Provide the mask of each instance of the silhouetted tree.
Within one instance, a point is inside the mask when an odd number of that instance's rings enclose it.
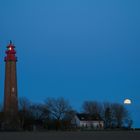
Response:
[[[34,121],[34,125],[37,125],[41,127],[41,125],[43,129],[44,126],[46,121],[50,120],[49,119],[50,112],[49,111],[44,104],[32,104],[31,107],[31,112],[33,116]]]
[[[21,129],[26,129],[30,127],[33,122],[33,115],[31,111],[31,101],[24,97],[23,97],[19,99],[19,120]]]
[[[64,129],[72,129],[73,126],[72,121],[74,119],[76,112],[76,111],[72,109],[72,110],[67,111],[64,118],[63,119],[63,123]]]
[[[68,112],[72,110],[72,109],[68,101],[67,101],[63,98],[56,98],[58,99],[53,98],[49,98],[45,100],[45,104],[48,109],[50,112],[52,117],[57,120],[62,120],[65,116],[67,113]]]
[[[54,98],[47,98],[45,101],[45,103],[46,109],[47,107],[50,113],[50,117],[54,120],[53,121],[55,124],[56,129],[62,128],[62,121],[64,121],[69,116],[71,115],[69,115],[72,110],[72,108],[69,103],[68,101],[63,98],[56,98],[58,99]]]
[[[84,113],[86,113],[92,115],[99,115],[104,119],[105,127],[106,128],[112,128],[112,127],[116,128],[120,128],[124,126],[124,124],[129,117],[127,109],[121,104],[115,103],[107,103],[107,102],[103,104],[95,101],[85,101],[83,104],[82,108]],[[127,121],[130,122],[132,121]],[[129,120],[131,120],[130,118]]]
[[[127,120],[126,124],[127,122],[127,128],[130,129],[131,129],[133,124],[133,120],[131,119],[127,119],[126,122]]]
[[[101,115],[103,110],[102,105],[101,103],[94,101],[85,101],[82,106],[83,112],[91,115]]]
[[[104,120],[105,118],[105,127],[107,128],[111,128],[112,124],[112,115],[111,108],[107,107],[109,108],[106,108],[105,113]]]
[[[129,117],[128,114],[128,110],[122,105],[117,103],[113,103],[111,107],[113,116],[113,123],[116,127],[121,128],[123,125],[125,120]]]
[[[107,102],[106,102],[104,103],[103,104],[103,115],[105,126],[105,128],[111,128],[112,126],[113,117],[112,114],[113,116],[112,112],[111,103]]]

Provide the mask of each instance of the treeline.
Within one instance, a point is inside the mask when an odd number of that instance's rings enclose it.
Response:
[[[104,129],[126,128],[130,129],[132,125],[132,119],[131,119],[128,111],[125,107],[124,105],[117,103],[113,103],[105,102],[107,103],[102,103],[95,101],[84,101],[81,107],[81,111],[77,111],[73,108],[72,107],[68,101],[63,98],[47,98],[42,104],[36,103],[32,103],[31,101],[24,97],[23,97],[19,99],[19,104],[18,121],[20,130],[71,130],[75,130],[80,128],[77,128],[76,124],[72,123],[74,118],[77,113],[85,113],[91,115],[97,115],[101,117],[104,122]],[[1,108],[0,119],[0,128],[2,128],[3,118],[3,112]]]

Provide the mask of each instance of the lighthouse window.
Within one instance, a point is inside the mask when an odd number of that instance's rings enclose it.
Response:
[[[12,88],[12,92],[16,91],[14,90],[16,89]]]

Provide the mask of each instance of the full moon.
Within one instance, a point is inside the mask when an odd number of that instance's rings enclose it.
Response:
[[[131,104],[133,102],[129,99],[125,99],[124,102],[124,104]]]

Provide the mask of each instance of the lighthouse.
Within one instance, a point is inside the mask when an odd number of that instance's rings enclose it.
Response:
[[[17,116],[18,110],[18,101],[17,84],[17,76],[16,65],[17,59],[16,54],[15,47],[12,43],[11,40],[8,46],[7,45],[6,55],[4,59],[5,63],[5,79],[4,96],[4,112],[6,116],[6,117],[10,118],[11,116],[11,118]]]

